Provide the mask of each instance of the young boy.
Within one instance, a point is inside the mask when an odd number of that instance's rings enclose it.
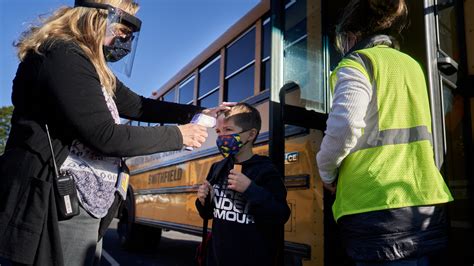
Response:
[[[196,206],[202,218],[213,219],[211,240],[207,245],[207,265],[223,265],[227,266],[238,265],[283,265],[283,241],[284,225],[291,213],[286,201],[286,191],[281,174],[276,169],[268,157],[253,154],[252,148],[261,127],[261,120],[259,112],[253,107],[244,103],[239,103],[217,117],[216,133],[218,134],[217,145],[225,159],[212,165],[205,183],[199,187],[197,195]],[[211,200],[206,202],[206,197],[210,194]]]

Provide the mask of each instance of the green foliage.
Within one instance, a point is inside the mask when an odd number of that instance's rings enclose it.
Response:
[[[13,111],[13,106],[5,106],[0,108],[0,154],[3,154],[8,136],[11,128],[11,119]]]

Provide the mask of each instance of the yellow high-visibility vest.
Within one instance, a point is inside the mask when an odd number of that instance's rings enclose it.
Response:
[[[352,67],[362,72],[372,84],[373,93],[365,119],[366,125],[356,145],[340,165],[335,202],[333,206],[333,212],[336,222],[341,216],[386,209],[445,203],[453,199],[434,161],[432,144],[431,121],[428,93],[423,72],[419,64],[409,56],[397,50],[384,45],[380,45],[356,51],[341,61],[331,76],[330,85],[333,92],[337,82],[337,71],[343,67]]]

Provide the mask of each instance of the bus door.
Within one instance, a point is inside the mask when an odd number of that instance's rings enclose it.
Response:
[[[272,39],[271,58],[270,123],[269,155],[281,171],[285,173],[288,195],[287,199],[292,211],[292,218],[285,228],[285,241],[292,254],[293,265],[331,265],[326,263],[328,246],[326,241],[332,238],[327,238],[327,226],[326,219],[332,221],[331,208],[327,206],[326,196],[316,166],[316,154],[320,145],[326,125],[329,98],[328,91],[328,39],[323,33],[322,0],[289,0],[283,1],[271,0],[271,35]],[[288,178],[294,175],[309,175],[308,183],[304,186],[295,187],[289,186]],[[292,158],[297,158],[308,161],[306,169],[296,169]],[[300,153],[299,157],[290,157],[296,153]],[[291,132],[301,132],[294,136]]]
[[[474,264],[473,225],[473,164],[474,160],[472,148],[473,137],[472,132],[472,85],[468,85],[469,74],[467,70],[467,60],[466,37],[464,33],[464,2],[467,6],[469,1],[441,0],[424,1],[424,14],[428,80],[430,89],[430,97],[432,113],[434,144],[436,162],[446,180],[455,201],[449,204],[448,212],[450,233],[449,259],[445,261],[451,265],[463,265],[467,263]]]

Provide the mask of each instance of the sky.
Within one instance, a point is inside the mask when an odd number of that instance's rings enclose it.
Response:
[[[260,0],[138,0],[141,7],[137,15],[142,21],[142,26],[140,34],[131,77],[116,73],[120,80],[137,93],[144,96],[150,96],[153,90],[157,90],[170,79],[180,70],[256,5]],[[75,0],[0,0],[0,63],[0,107],[11,105],[11,95],[12,81],[19,63],[13,43],[30,24],[38,21],[38,15],[47,15],[60,6],[72,6]]]

